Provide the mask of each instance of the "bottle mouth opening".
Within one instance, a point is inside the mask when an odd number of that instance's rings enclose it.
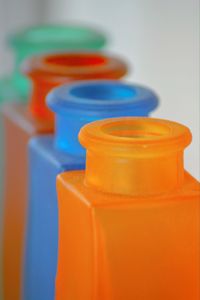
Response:
[[[136,140],[144,140],[142,141],[152,140],[163,139],[161,138],[166,137],[170,134],[171,128],[165,124],[162,124],[150,122],[142,122],[138,119],[131,122],[127,120],[127,122],[117,122],[109,124],[104,124],[106,125],[102,126],[102,131],[106,134],[123,140],[124,139],[129,139],[131,143],[131,139]]]
[[[104,57],[100,55],[96,54],[61,54],[59,55],[54,55],[50,56],[50,55],[46,57],[45,62],[45,63],[50,65],[52,66],[65,68],[64,67],[76,68],[83,67],[95,67],[103,65],[107,62],[107,59]]]
[[[82,128],[79,135],[80,141],[83,146],[88,149],[92,148],[94,150],[105,149],[112,148],[112,151],[118,153],[126,153],[130,155],[135,155],[140,156],[149,153],[153,155],[160,151],[161,152],[170,152],[182,150],[191,143],[191,134],[188,128],[178,123],[166,120],[139,117],[126,117],[124,118],[120,118],[108,119],[91,123]]]
[[[100,101],[104,100],[109,101],[124,100],[133,99],[137,94],[137,90],[132,87],[128,85],[118,83],[114,82],[95,82],[93,83],[88,83],[76,86],[71,88],[70,91],[70,95],[74,97],[82,99],[95,100],[100,100]]]
[[[84,51],[80,51],[74,52],[65,52],[36,56],[26,60],[22,66],[22,71],[27,75],[32,78],[41,77],[50,79],[50,77],[55,78],[60,76],[60,78],[66,77],[66,81],[71,78],[75,78],[77,80],[81,80],[110,78],[117,79],[121,77],[127,73],[127,67],[125,63],[120,59],[97,52]]]
[[[11,36],[10,39],[11,44],[16,45],[42,45],[60,45],[65,46],[71,48],[75,46],[83,48],[87,48],[88,46],[100,47],[105,45],[106,41],[104,35],[94,29],[88,27],[75,25],[42,25],[40,26],[31,27],[25,30],[23,30],[16,34]]]
[[[64,85],[54,89],[47,97],[47,101],[50,108],[55,112],[59,114],[70,114],[72,111],[77,114],[81,113],[85,115],[91,114],[95,115],[108,116],[116,117],[128,114],[131,116],[139,114],[146,115],[158,105],[158,99],[155,93],[147,88],[136,85],[127,84],[118,80],[91,80],[85,81],[80,81],[70,85]]]

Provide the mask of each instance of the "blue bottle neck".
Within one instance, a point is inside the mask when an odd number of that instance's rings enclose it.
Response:
[[[60,151],[73,155],[81,157],[85,157],[85,150],[80,144],[78,138],[78,134],[81,128],[82,127],[86,124],[92,121],[94,119],[85,117],[85,118],[81,117],[78,119],[76,118],[72,115],[67,117],[65,116],[56,114],[55,125],[55,147]]]

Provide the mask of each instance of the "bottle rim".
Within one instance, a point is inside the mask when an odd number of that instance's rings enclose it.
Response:
[[[47,45],[50,47],[54,47],[59,48],[60,44],[61,49],[66,48],[72,49],[77,47],[82,48],[101,48],[106,44],[107,40],[104,34],[99,31],[98,30],[88,26],[84,26],[77,24],[49,24],[45,25],[41,25],[29,27],[23,30],[23,29],[10,36],[8,39],[9,44],[14,47],[38,47],[41,45]]]
[[[69,51],[67,52],[61,52],[31,57],[24,62],[22,68],[23,73],[32,78],[39,77],[54,77],[58,76],[63,77],[80,79],[87,78],[85,79],[96,78],[101,78],[110,77],[119,78],[127,73],[128,67],[126,63],[121,59],[117,57],[103,53],[94,51]]]
[[[114,115],[116,112],[116,116],[129,113],[131,116],[134,111],[139,110],[143,112],[142,115],[148,114],[151,111],[157,107],[159,102],[158,97],[155,92],[148,88],[140,85],[130,84],[117,80],[91,80],[87,81],[83,81],[68,85],[63,85],[51,91],[47,97],[47,103],[51,110],[52,110],[56,113],[65,115],[68,114],[73,110],[74,114],[81,112],[85,115],[90,114],[96,115],[94,114]]]
[[[191,131],[185,126],[175,122],[163,119],[148,118],[140,117],[125,117],[119,118],[107,119],[93,122],[84,126],[80,131],[79,136],[79,140],[83,147],[84,147],[88,150],[101,151],[106,151],[110,150],[110,153],[118,155],[138,156],[153,155],[158,155],[158,153],[181,151],[189,145],[192,139]]]

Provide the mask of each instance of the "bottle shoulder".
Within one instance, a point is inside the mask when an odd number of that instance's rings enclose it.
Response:
[[[67,196],[71,195],[84,201],[88,205],[92,207],[109,207],[121,205],[128,206],[137,204],[142,206],[145,205],[167,205],[171,203],[183,201],[188,201],[193,199],[200,203],[200,183],[187,172],[185,172],[185,180],[184,184],[181,189],[169,192],[165,194],[146,197],[142,197],[122,195],[107,193],[102,192],[86,186],[84,182],[85,171],[83,170],[68,171],[61,173],[57,178],[57,184],[59,189],[62,190],[62,194]]]
[[[32,163],[34,168],[34,164],[39,163],[41,164],[42,162],[48,164],[48,165],[52,165],[61,172],[67,171],[68,170],[79,169],[83,169],[85,166],[85,159],[81,157],[74,156],[72,155],[59,150],[55,147],[54,140],[54,135],[52,134],[44,134],[46,135],[37,136],[33,137],[30,139],[28,149],[29,147],[29,153],[30,163]]]
[[[2,112],[5,122],[7,121],[11,122],[17,127],[30,134],[43,133],[48,133],[53,132],[53,123],[48,121],[48,122],[43,121],[45,120],[40,120],[34,117],[29,110],[26,104],[18,103],[10,103],[3,106]]]

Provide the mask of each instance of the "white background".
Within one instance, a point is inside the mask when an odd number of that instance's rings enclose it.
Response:
[[[0,0],[0,74],[11,68],[13,60],[2,42],[6,34],[19,26],[34,23],[76,21],[94,24],[108,32],[112,40],[109,46],[109,50],[123,55],[133,68],[128,80],[148,85],[156,90],[161,99],[161,106],[152,116],[165,118],[177,121],[189,126],[193,134],[193,142],[186,152],[186,168],[196,177],[200,178],[200,163],[199,159],[200,145],[199,132],[200,120],[199,65],[199,0],[75,0]]]

